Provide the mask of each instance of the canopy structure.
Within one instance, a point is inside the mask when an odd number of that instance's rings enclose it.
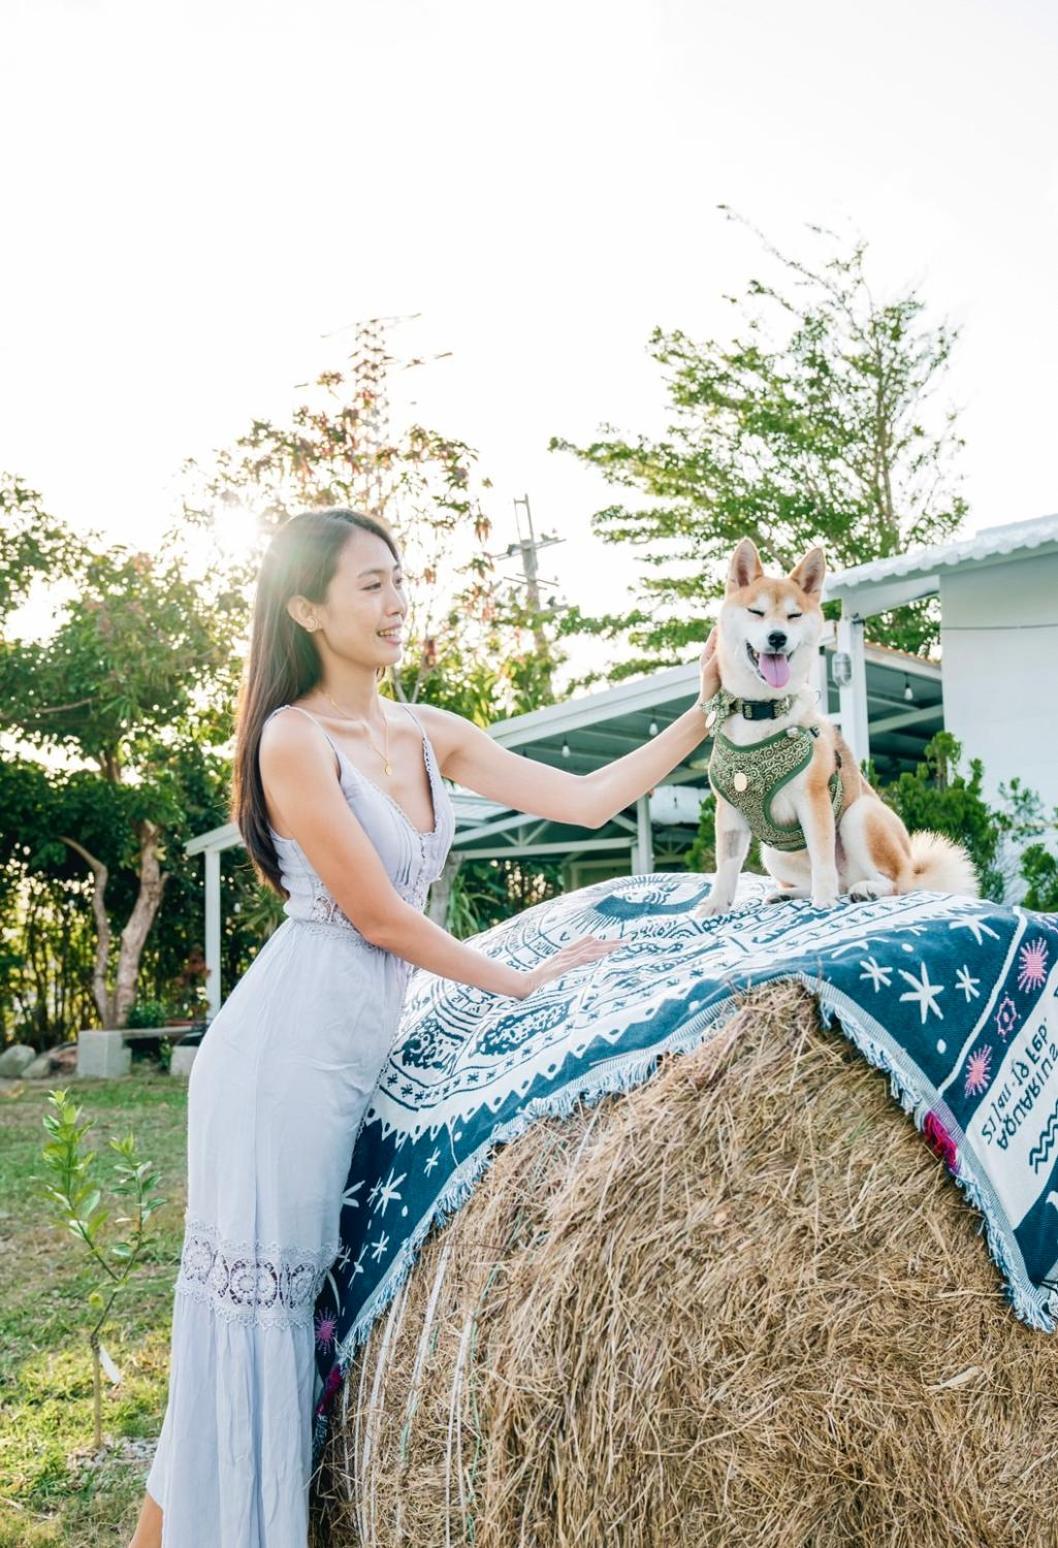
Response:
[[[700,803],[709,790],[705,771],[711,745],[704,741],[658,788],[600,828],[590,830],[517,811],[458,788],[451,791],[458,821],[453,853],[476,860],[559,858],[565,863],[567,886],[575,887],[609,875],[678,868],[698,822]],[[699,673],[696,662],[657,672],[494,724],[489,731],[498,743],[522,756],[583,775],[638,747],[690,707],[698,695]],[[865,645],[864,658],[869,749],[881,776],[889,780],[919,762],[925,742],[944,725],[939,665],[885,647]],[[190,840],[185,852],[205,855],[206,877],[205,953],[208,970],[209,1015],[220,1007],[221,852],[242,842],[235,824],[227,824]],[[833,720],[842,721],[841,692],[833,681],[834,639],[828,634],[819,652],[815,682]]]

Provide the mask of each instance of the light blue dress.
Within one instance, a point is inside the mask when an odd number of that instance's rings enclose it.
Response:
[[[342,912],[294,840],[271,832],[288,897],[284,921],[264,945],[214,1018],[193,1064],[189,1088],[187,1209],[180,1269],[175,1288],[168,1405],[146,1488],[163,1509],[163,1548],[305,1548],[315,1379],[313,1303],[339,1247],[339,1217],[353,1143],[381,1069],[397,1032],[410,964],[365,940]],[[359,771],[320,725],[335,753],[342,792],[374,845],[399,896],[421,911],[430,882],[440,876],[454,833],[454,814],[430,743],[411,709],[422,736],[435,817],[432,832],[422,833],[380,787]]]

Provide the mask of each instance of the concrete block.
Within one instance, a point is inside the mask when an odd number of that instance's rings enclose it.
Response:
[[[182,1078],[188,1078],[196,1055],[198,1051],[198,1046],[185,1046],[178,1044],[172,1048],[170,1063],[170,1075]]]
[[[128,1075],[131,1067],[131,1050],[127,1047],[122,1029],[90,1029],[79,1032],[78,1043],[77,1072],[79,1076],[113,1078]]]

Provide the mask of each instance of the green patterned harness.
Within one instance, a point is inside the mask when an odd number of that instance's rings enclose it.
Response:
[[[772,805],[778,792],[810,763],[819,728],[815,726],[793,726],[747,746],[740,746],[724,736],[719,726],[731,715],[736,701],[723,690],[703,707],[714,707],[718,718],[707,772],[712,790],[741,813],[755,837],[768,846],[785,852],[808,848],[800,822],[779,825],[772,817]],[[845,800],[838,755],[838,766],[830,778],[829,788],[835,824],[839,821]]]

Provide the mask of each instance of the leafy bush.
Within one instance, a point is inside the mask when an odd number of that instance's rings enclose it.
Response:
[[[452,882],[447,923],[448,930],[458,938],[465,939],[486,929],[562,892],[562,861],[558,859],[530,857],[526,859],[478,860],[469,855],[461,864]]]
[[[1003,898],[1004,878],[996,865],[1002,824],[982,794],[983,766],[981,759],[970,759],[969,778],[958,770],[962,755],[961,743],[948,731],[940,731],[927,743],[922,760],[912,772],[903,772],[894,783],[880,787],[869,768],[867,775],[883,800],[899,814],[909,832],[927,829],[946,835],[966,848],[976,869],[983,896],[996,900]]]
[[[1002,806],[994,815],[1005,842],[1000,853],[1000,866],[1005,882],[1010,886],[1020,877],[1025,884],[1024,889],[1018,889],[1018,901],[1030,908],[1052,911],[1058,906],[1058,889],[1054,876],[1058,863],[1043,841],[1044,835],[1058,831],[1058,812],[1046,815],[1040,795],[1021,784],[1019,777],[1014,777],[1008,786],[1000,785],[999,790]]]
[[[1058,859],[1041,842],[1027,846],[1021,857],[1020,872],[1027,883],[1027,890],[1021,901],[1026,908],[1051,912],[1058,912]]]
[[[126,1025],[130,1028],[148,1029],[164,1027],[175,1017],[180,1014],[171,1002],[154,999],[144,999],[135,1001],[129,1012]]]

